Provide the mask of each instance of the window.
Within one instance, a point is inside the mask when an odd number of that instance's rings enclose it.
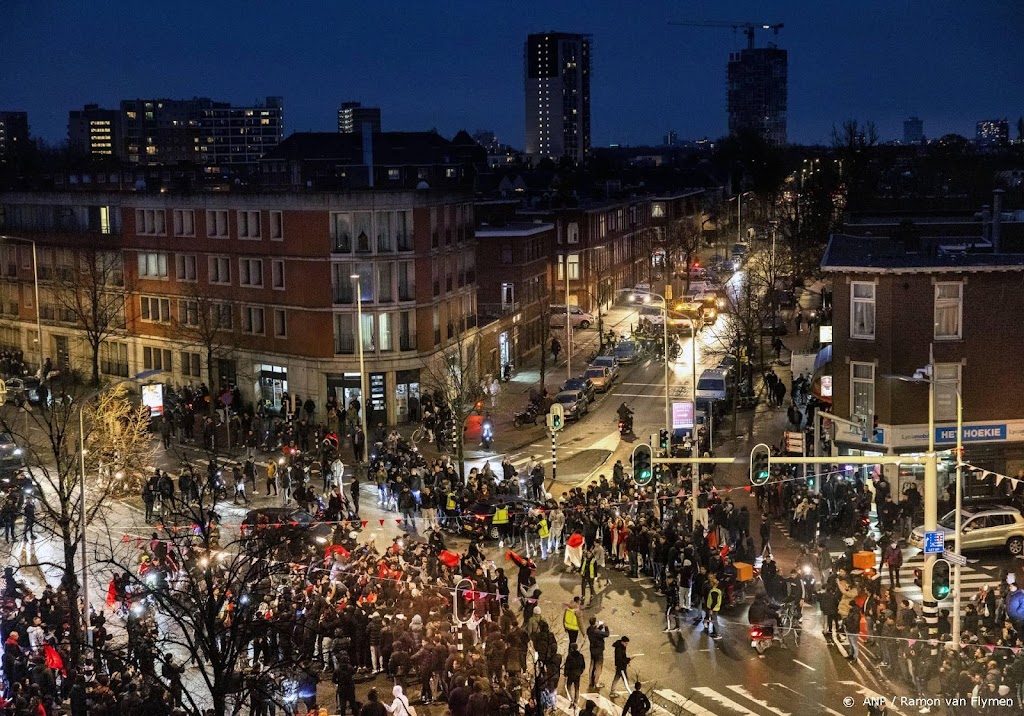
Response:
[[[388,179],[394,181],[399,180],[401,175],[400,169],[396,168],[388,168]]]
[[[177,209],[173,211],[174,236],[183,237],[195,237],[194,222],[194,212],[191,210],[183,210]]]
[[[335,354],[351,354],[355,352],[355,341],[353,329],[353,314],[348,313],[335,314]]]
[[[874,340],[875,336],[875,284],[870,282],[855,282],[851,283],[851,323],[850,332],[851,338]]]
[[[957,403],[957,391],[961,389],[961,364],[957,363],[941,364],[943,363],[934,364],[935,397],[934,410],[936,420],[949,421],[956,421]]]
[[[514,263],[514,259],[513,246],[506,244],[501,246],[500,258],[500,262],[506,265],[510,265]]]
[[[140,296],[141,310],[141,320],[149,322],[170,322],[170,306],[169,299],[149,296]]]
[[[115,376],[124,377],[129,377],[128,354],[128,344],[112,341],[104,341],[100,346],[100,369],[103,374]]]
[[[181,361],[181,372],[184,377],[201,378],[201,357],[199,353],[184,351],[180,353]]]
[[[381,351],[389,351],[393,350],[392,321],[392,315],[383,313],[378,315],[378,349]]]
[[[242,306],[242,331],[247,333],[259,335],[264,334],[264,311],[263,307],[246,306]]]
[[[410,261],[403,261],[398,263],[398,301],[405,301],[415,300],[415,271],[414,262]]]
[[[352,253],[352,218],[351,214],[345,213],[335,213],[331,215],[331,227],[332,249],[332,253]]]
[[[195,255],[176,254],[175,258],[176,268],[176,280],[183,281],[193,282],[197,280],[197,259]]]
[[[393,301],[393,284],[394,266],[392,262],[388,261],[384,261],[376,263],[377,271],[378,302],[389,302]]]
[[[232,305],[227,303],[216,303],[211,306],[211,318],[215,327],[221,330],[231,330],[233,327],[233,312]]]
[[[580,254],[573,253],[568,255],[568,260],[569,280],[580,280]]]
[[[285,289],[285,262],[282,260],[275,259],[271,261],[272,273],[272,289],[281,290]]]
[[[274,336],[277,338],[287,338],[287,317],[285,309],[274,309]]]
[[[140,278],[153,279],[166,279],[168,276],[167,257],[167,253],[147,252],[138,254],[138,273]]]
[[[206,210],[206,229],[208,238],[226,238],[229,236],[228,215],[227,210]]]
[[[962,338],[962,292],[963,284],[958,282],[941,282],[935,284],[934,335],[935,340],[956,340]]]
[[[143,347],[143,358],[144,370],[157,370],[172,371],[171,351],[166,349]]]
[[[199,306],[197,301],[191,301],[182,299],[178,301],[178,317],[179,323],[188,326],[199,326]]]
[[[165,235],[165,217],[164,210],[150,209],[136,209],[135,213],[136,221],[136,234],[141,235]]]
[[[280,211],[270,211],[270,239],[276,241],[283,241],[283,213]]]
[[[377,235],[377,253],[389,253],[394,251],[392,219],[394,212],[378,212],[375,216],[376,229]]]
[[[399,314],[399,332],[400,350],[405,351],[416,350],[415,322],[412,311],[404,311]]]
[[[413,250],[412,223],[412,211],[397,211],[395,215],[394,229],[398,251],[409,251]]]
[[[230,259],[227,257],[209,257],[209,284],[216,284],[227,285],[231,283],[230,268]]]
[[[361,314],[361,326],[363,350],[373,352],[375,348],[374,334],[375,318],[373,314],[367,313]],[[356,320],[360,320],[359,315]]]
[[[578,223],[573,222],[568,225],[567,230],[567,243],[572,244],[579,244],[579,227]]]
[[[652,218],[663,218],[665,215],[665,204],[660,202],[652,203],[651,210],[651,214]]]
[[[258,239],[261,237],[260,216],[260,211],[255,211],[237,210],[238,234],[239,239]]]
[[[239,283],[241,286],[258,288],[263,286],[262,259],[244,259],[239,259]]]
[[[870,363],[863,363],[851,362],[851,400],[852,414],[866,416],[870,421],[875,414],[874,407],[874,376],[875,366]]]

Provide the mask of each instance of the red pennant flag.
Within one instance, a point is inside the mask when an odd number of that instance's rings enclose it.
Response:
[[[364,528],[368,525],[368,521],[366,520],[362,520],[361,522],[361,526]]]
[[[748,492],[746,493],[751,493],[752,491],[752,487],[749,485],[743,487],[744,491]]]
[[[459,554],[448,550],[442,550],[439,555],[439,560],[448,567],[454,569],[459,563],[461,558]]]
[[[130,538],[129,535],[125,534],[122,538],[122,542],[126,544],[130,542]]]
[[[335,554],[341,554],[343,558],[347,559],[351,553],[343,545],[327,545],[325,552],[325,559],[330,559]]]
[[[396,519],[396,524],[401,525],[403,520],[401,519]]]
[[[381,519],[379,520],[380,526],[383,526],[385,521],[384,519]]]

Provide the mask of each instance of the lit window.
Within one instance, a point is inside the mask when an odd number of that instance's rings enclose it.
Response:
[[[944,282],[935,284],[934,333],[935,340],[956,340],[962,338],[962,294],[963,284],[958,282]]]
[[[851,319],[850,334],[852,338],[873,340],[875,336],[875,284],[871,282],[851,282]]]

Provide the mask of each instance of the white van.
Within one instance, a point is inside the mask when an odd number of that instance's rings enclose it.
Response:
[[[717,368],[704,370],[699,379],[697,385],[696,396],[698,400],[702,399],[727,402],[731,400],[733,384],[729,370]]]
[[[573,328],[586,329],[595,323],[595,319],[593,315],[584,311],[577,306],[569,306],[569,317]],[[564,327],[566,322],[566,307],[563,303],[562,305],[552,305],[549,324],[552,327]]]

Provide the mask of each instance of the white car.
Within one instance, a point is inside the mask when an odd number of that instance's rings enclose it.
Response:
[[[961,551],[1006,547],[1010,554],[1016,556],[1024,555],[1024,516],[1015,508],[1006,506],[980,510],[964,509],[961,513]],[[951,551],[956,541],[955,528],[955,511],[950,511],[938,521],[937,531],[944,532],[945,549]],[[925,528],[921,526],[912,531],[908,541],[909,546],[921,549],[924,543]]]

